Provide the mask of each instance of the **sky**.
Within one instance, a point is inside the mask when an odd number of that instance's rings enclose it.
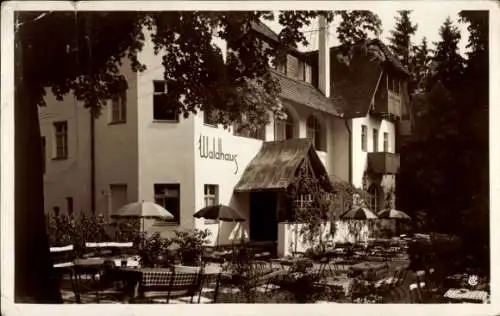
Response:
[[[432,8],[415,8],[410,15],[411,20],[413,24],[418,24],[418,28],[416,32],[412,37],[412,42],[416,44],[420,43],[423,37],[427,37],[428,47],[434,48],[433,42],[439,41],[439,29],[448,16],[459,29],[462,36],[459,45],[461,54],[465,54],[469,34],[467,30],[467,25],[458,22],[458,14],[461,9],[452,10],[448,7],[441,8],[436,7]],[[379,36],[385,43],[389,43],[390,30],[393,30],[396,22],[397,10],[402,8],[382,7],[370,8],[370,10],[378,15],[382,22],[383,33]],[[317,49],[318,33],[317,34],[318,24],[316,20],[303,30],[306,37],[311,44],[307,47],[298,47],[302,50],[312,50]],[[334,21],[329,27],[330,39],[330,45],[335,46],[339,44],[335,31],[338,21]],[[266,22],[275,32],[279,32],[282,26],[277,22],[273,21],[271,22]]]

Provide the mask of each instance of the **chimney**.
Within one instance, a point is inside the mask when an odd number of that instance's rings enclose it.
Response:
[[[328,23],[324,15],[319,15],[319,52],[318,59],[319,57],[318,70],[318,87],[323,93],[326,97],[330,97],[330,56],[328,40]]]

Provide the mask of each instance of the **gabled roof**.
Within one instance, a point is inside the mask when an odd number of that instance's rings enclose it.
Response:
[[[408,70],[403,66],[397,57],[392,54],[387,46],[379,39],[373,39],[368,43],[370,44],[374,44],[378,45],[384,54],[387,60],[394,68],[400,72],[405,74],[410,77],[410,74]]]
[[[342,111],[345,118],[365,117],[368,113],[372,99],[378,86],[378,82],[383,70],[381,65],[376,61],[371,61],[367,59],[358,61],[354,66],[353,64],[354,69],[348,70],[347,67],[340,62],[336,58],[332,61],[334,70],[333,81],[333,89],[335,94],[342,97],[347,101],[343,104]]]
[[[309,158],[312,166],[317,177],[328,175],[323,164],[317,155],[311,140],[304,138],[297,138],[280,141],[264,142],[260,150],[246,168],[234,190],[238,192],[247,191],[272,190],[280,190],[287,189],[294,179],[297,170],[305,159]],[[327,190],[332,190],[331,183],[327,181],[324,184],[328,186]]]
[[[332,98],[328,98],[324,95],[315,87],[311,84],[304,81],[291,78],[274,70],[271,70],[273,77],[278,80],[281,90],[280,96],[284,99],[301,104],[311,108],[337,116],[342,116],[342,110],[345,106],[343,98],[339,97]]]
[[[367,45],[376,44],[384,55],[386,61],[382,62],[375,58],[371,59],[363,53],[361,49],[353,49],[353,56],[348,67],[340,55],[340,47],[331,47],[330,49],[332,88],[332,95],[344,100],[340,105],[345,118],[365,117],[368,114],[373,96],[377,89],[380,76],[385,67],[390,67],[405,76],[409,75],[408,71],[404,68],[397,58],[392,54],[384,43],[377,39],[368,41]],[[306,53],[308,55],[307,59],[314,64],[317,64],[318,54],[318,50]]]

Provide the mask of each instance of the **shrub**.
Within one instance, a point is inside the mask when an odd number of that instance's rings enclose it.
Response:
[[[194,266],[200,265],[204,248],[208,243],[207,239],[210,235],[210,232],[207,230],[191,229],[193,230],[174,231],[175,236],[172,238],[172,242],[178,247],[178,254],[181,261],[183,265]]]
[[[161,237],[160,233],[156,233],[148,237],[145,233],[143,233],[138,244],[139,248],[139,255],[141,258],[141,266],[148,267],[158,267],[156,266],[164,267],[168,266],[175,262],[175,256],[169,249],[173,242],[173,241],[167,238]]]

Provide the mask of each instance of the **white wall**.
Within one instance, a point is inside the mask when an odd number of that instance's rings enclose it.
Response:
[[[95,122],[95,150],[96,194],[96,212],[104,215],[109,216],[111,212],[111,196],[110,185],[115,184],[123,184],[127,185],[127,202],[136,202],[138,198],[137,186],[138,182],[138,99],[137,74],[132,71],[128,60],[124,60],[121,68],[121,72],[125,77],[128,84],[126,110],[126,123],[110,124],[111,120],[111,110],[110,106],[111,102],[103,109],[102,114]]]
[[[225,130],[221,127],[217,128],[203,124],[203,117],[201,114],[194,117],[195,123],[195,136],[192,142],[195,160],[194,168],[196,177],[195,186],[195,207],[192,214],[205,206],[204,197],[204,184],[213,184],[219,186],[219,201],[221,204],[228,205],[238,210],[242,215],[246,217],[246,221],[241,223],[222,222],[219,238],[219,244],[227,244],[238,240],[242,237],[248,237],[249,221],[249,193],[239,193],[233,194],[233,190],[247,166],[259,151],[263,143],[261,140],[233,135],[232,130]],[[231,161],[201,158],[199,144],[200,137],[208,137],[210,151],[214,140],[217,151],[219,138],[222,145],[222,151],[235,156],[237,162]],[[209,229],[212,233],[211,242],[215,244],[217,237],[218,224],[205,224],[204,219],[196,219],[196,227],[200,229]]]
[[[349,182],[349,148],[350,136],[349,131],[346,126],[343,119],[335,117],[331,117],[328,124],[327,141],[328,156],[327,169],[329,175],[334,175],[344,181]]]
[[[137,83],[138,117],[137,131],[138,137],[138,200],[154,201],[154,184],[180,183],[180,225],[166,226],[150,226],[153,222],[149,221],[146,226],[150,232],[161,232],[167,236],[174,230],[181,228],[192,228],[193,224],[192,214],[195,208],[194,181],[194,119],[191,115],[187,120],[180,115],[179,123],[159,122],[153,120],[153,80],[164,80],[164,69],[161,63],[162,55],[154,55],[152,42],[146,39],[144,47],[138,58],[147,66],[147,70],[139,74]]]
[[[373,151],[373,129],[376,128],[378,129],[379,138],[378,143],[379,151],[383,151],[383,132],[389,132],[389,152],[395,153],[395,128],[394,123],[386,120],[382,120],[371,116],[369,114],[365,117],[352,119],[351,123],[352,129],[352,146],[353,151],[352,164],[352,173],[353,171],[352,183],[355,187],[360,188],[362,187],[362,182],[363,174],[367,167],[367,153]],[[362,125],[366,125],[368,133],[367,136],[367,152],[362,152],[361,141],[361,133]]]
[[[367,221],[363,222],[359,221],[356,223],[345,221],[335,221],[335,233],[331,235],[331,222],[326,222],[322,224],[322,241],[325,242],[343,243],[348,242],[354,243],[359,242],[367,242],[372,236],[372,232]],[[304,224],[298,223],[279,223],[278,230],[278,256],[286,256],[291,255],[295,252],[304,252],[308,249],[313,247],[319,245],[319,236],[312,244],[306,241],[301,233]]]
[[[46,164],[46,172],[44,176],[45,213],[53,214],[53,207],[59,207],[61,214],[66,214],[66,197],[73,197],[74,212],[90,211],[90,156],[89,111],[76,101],[73,96],[66,96],[63,101],[58,101],[51,92],[47,91],[45,98],[46,107],[39,107],[40,127],[41,134],[46,140],[46,150],[45,154]],[[67,121],[68,135],[68,158],[64,160],[53,160],[55,149],[55,143],[53,123],[59,121]]]

